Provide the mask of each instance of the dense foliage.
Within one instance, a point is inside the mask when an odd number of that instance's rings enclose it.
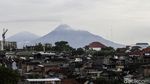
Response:
[[[57,41],[59,42],[55,42],[55,46],[53,47],[54,51],[60,52],[71,51],[72,49],[72,47],[67,43],[69,42],[63,41]]]
[[[107,48],[102,48],[101,51],[96,51],[92,54],[95,56],[110,56],[108,55],[113,56],[115,54],[115,50],[111,47],[105,47]]]
[[[0,67],[0,84],[17,84],[19,79],[19,74],[15,71],[11,69],[3,67]]]

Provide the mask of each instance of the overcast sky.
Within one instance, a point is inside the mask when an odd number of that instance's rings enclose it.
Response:
[[[101,36],[105,38],[113,41],[118,43],[127,44],[133,44],[137,42],[149,42],[150,44],[150,0],[0,0],[0,33],[2,33],[2,29],[5,28],[9,29],[9,30],[6,37],[8,37],[19,32],[24,31],[28,31],[41,36],[53,30],[57,25],[61,24],[61,23],[70,25],[75,29],[86,30],[90,32]]]

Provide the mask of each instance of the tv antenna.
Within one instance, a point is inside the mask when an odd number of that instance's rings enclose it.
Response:
[[[2,52],[4,50],[5,42],[5,36],[8,31],[8,29],[3,28],[2,38],[1,47]]]

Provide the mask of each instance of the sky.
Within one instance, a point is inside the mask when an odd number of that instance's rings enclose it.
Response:
[[[101,36],[107,39],[118,43],[125,44],[134,44],[138,42],[146,42],[150,43],[150,32],[149,34],[150,28],[150,0],[0,0],[0,35],[2,32],[3,28],[7,28],[9,30],[6,36],[7,37],[9,37],[19,32],[26,31],[27,31],[31,32],[40,36],[44,35],[55,29],[55,27],[59,25],[60,24],[67,24],[71,26],[75,29],[81,30],[85,30],[97,35]]]

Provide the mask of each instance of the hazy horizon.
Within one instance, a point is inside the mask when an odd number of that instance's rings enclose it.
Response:
[[[1,18],[0,23],[0,34],[2,33],[2,29],[5,28],[9,29],[8,34],[7,32],[6,38],[7,38],[15,34],[23,31],[27,31],[33,33],[37,35],[42,36],[52,31],[57,26],[60,24],[67,24],[73,27],[73,29],[85,30],[97,35],[102,36],[102,37],[112,41],[115,42],[122,44],[134,44],[138,42],[146,42],[150,43],[150,38],[149,40],[150,32],[149,34],[150,26],[149,22],[150,20],[150,4],[149,6],[150,1],[148,0],[81,0],[49,0],[0,0],[0,13],[1,11],[0,18]]]

